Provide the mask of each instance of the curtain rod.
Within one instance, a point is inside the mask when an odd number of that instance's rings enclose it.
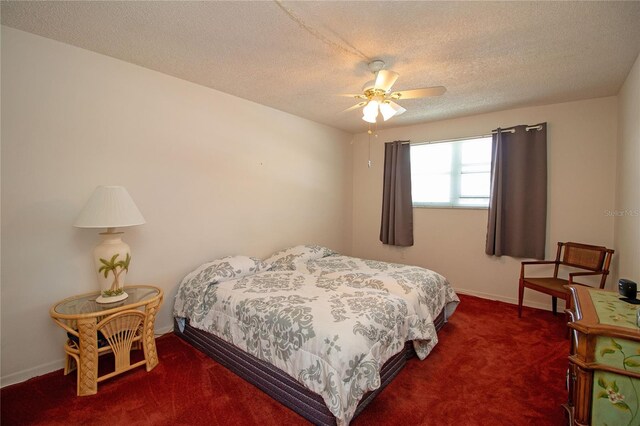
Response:
[[[528,126],[524,129],[527,131],[532,130],[541,130],[543,126],[541,125],[537,125],[533,126]],[[515,133],[515,128],[508,128],[499,130],[503,133]],[[496,134],[498,130],[494,130],[493,132],[492,130],[492,134]]]
[[[490,137],[498,131],[492,131],[491,134],[480,135],[474,136],[455,138],[435,141],[413,142],[409,141],[402,141],[402,144],[418,145],[429,144],[433,144],[453,142],[464,140],[477,139]],[[537,125],[533,126],[528,126],[524,129],[527,131],[532,130],[541,130],[543,126],[541,125]],[[512,128],[500,129],[502,133],[515,133],[515,127]]]
[[[403,142],[403,144],[419,145],[426,144],[434,144],[443,143],[454,142],[463,140],[476,139],[491,137],[491,134],[486,134],[484,135],[480,135],[465,137],[456,138],[443,140],[431,141],[418,142],[412,143],[409,141]]]

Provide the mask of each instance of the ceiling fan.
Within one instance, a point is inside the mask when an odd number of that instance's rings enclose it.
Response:
[[[363,120],[370,123],[375,123],[380,112],[385,122],[392,117],[403,113],[407,110],[394,101],[399,100],[420,98],[441,95],[446,92],[446,88],[442,86],[437,86],[425,88],[391,92],[391,88],[400,75],[393,71],[383,69],[385,65],[384,61],[380,60],[374,60],[368,64],[369,70],[375,75],[375,79],[368,82],[362,87],[363,94],[349,95],[362,101],[344,111],[345,112],[350,111],[358,108],[363,107]]]

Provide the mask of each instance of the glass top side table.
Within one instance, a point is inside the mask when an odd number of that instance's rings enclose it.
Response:
[[[66,357],[64,372],[65,375],[77,368],[77,392],[78,396],[97,394],[97,383],[134,368],[145,365],[147,371],[152,370],[158,363],[154,332],[155,319],[163,298],[163,291],[157,287],[145,285],[134,285],[124,287],[129,296],[124,300],[110,304],[98,304],[95,299],[100,295],[99,291],[67,298],[53,305],[50,310],[50,314],[54,321],[67,332],[69,338],[64,346]],[[98,357],[105,353],[113,353],[115,361],[115,370],[98,378]],[[132,364],[130,356],[131,350],[142,348],[144,359]]]

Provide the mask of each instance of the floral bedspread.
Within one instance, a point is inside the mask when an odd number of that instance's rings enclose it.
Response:
[[[188,319],[193,327],[209,332],[286,372],[312,391],[322,396],[327,406],[342,426],[349,423],[362,396],[380,386],[380,367],[391,357],[400,351],[408,339],[417,342],[418,355],[423,359],[438,341],[432,320],[443,307],[449,317],[458,302],[458,298],[443,277],[426,269],[369,261],[341,256],[332,256],[322,259],[296,263],[293,270],[267,271],[215,283],[193,279],[198,270],[186,277],[179,288],[174,307],[174,316]]]
[[[317,276],[318,280],[316,285],[328,289],[333,289],[339,286],[354,288],[370,288],[382,290],[403,298],[412,307],[416,314],[410,329],[420,329],[423,336],[428,335],[426,339],[414,336],[406,340],[413,340],[414,348],[418,356],[421,360],[425,358],[437,343],[438,339],[433,321],[444,307],[446,320],[453,314],[458,303],[459,299],[446,279],[438,273],[419,267],[357,258],[339,255],[335,255],[315,260],[293,263],[292,269]]]

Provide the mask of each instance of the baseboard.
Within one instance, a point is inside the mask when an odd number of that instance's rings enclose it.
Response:
[[[511,298],[498,295],[471,290],[458,288],[453,289],[458,293],[463,294],[474,296],[485,299],[494,300],[516,305],[518,304],[518,300],[515,298]],[[549,303],[529,302],[525,299],[523,302],[524,307],[525,306],[543,310],[550,311],[552,310],[550,300]],[[564,300],[558,299],[558,312],[564,312]]]
[[[0,377],[0,388],[14,384],[23,382],[29,379],[55,371],[60,370],[64,368],[64,358],[47,363],[38,366],[20,371]],[[173,332],[173,323],[171,325],[156,329],[155,332],[156,337]]]
[[[29,379],[55,371],[64,368],[64,358],[60,359],[31,368],[23,370],[4,376],[0,377],[0,388],[25,381]]]

